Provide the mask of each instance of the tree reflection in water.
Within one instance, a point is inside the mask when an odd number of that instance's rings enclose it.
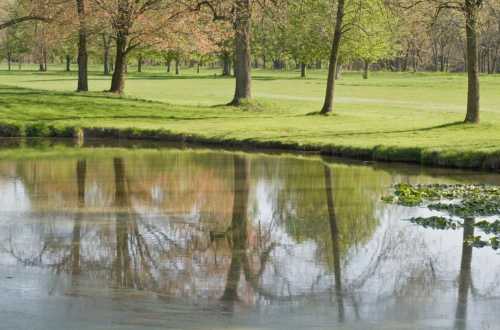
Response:
[[[332,172],[330,167],[325,164],[324,166],[326,195],[327,201],[330,229],[334,262],[335,291],[335,295],[338,308],[338,317],[340,322],[344,322],[345,320],[344,296],[342,288],[342,279],[340,247],[340,238],[335,209],[332,185]]]
[[[12,163],[29,201],[29,209],[1,232],[0,262],[7,264],[13,260],[23,266],[45,268],[63,289],[61,294],[92,295],[95,288],[112,289],[112,296],[156,298],[158,311],[170,303],[191,302],[197,306],[218,308],[238,318],[237,308],[276,306],[286,309],[300,306],[304,312],[312,305],[328,314],[328,322],[349,324],[354,321],[370,320],[376,312],[380,319],[403,311],[410,315],[423,315],[426,303],[444,291],[452,300],[451,310],[456,313],[455,328],[464,330],[472,278],[472,247],[463,244],[461,269],[458,281],[458,303],[455,299],[456,287],[449,291],[449,281],[443,280],[444,274],[450,274],[448,259],[459,253],[451,240],[445,255],[441,255],[435,238],[399,220],[407,216],[397,208],[387,208],[378,202],[383,191],[399,178],[369,167],[288,158],[225,153],[209,154],[190,152],[173,152],[157,157],[105,157],[101,160],[41,160]],[[466,223],[462,241],[473,235],[473,227]],[[109,295],[110,290],[102,290],[102,295]]]
[[[86,160],[78,160],[76,168],[77,186],[77,204],[78,202],[77,210],[75,213],[75,218],[73,228],[71,247],[71,259],[72,261],[71,272],[73,284],[75,284],[76,278],[80,274],[81,270],[80,262],[81,244],[81,232],[82,220],[85,204],[85,190],[87,165]]]
[[[460,273],[458,279],[458,297],[455,320],[455,328],[458,330],[465,330],[467,327],[467,316],[468,298],[472,283],[472,279],[471,268],[473,252],[473,246],[468,241],[474,237],[474,218],[466,218],[464,222],[463,233],[463,241],[462,254],[460,268]]]
[[[230,264],[227,276],[225,289],[221,299],[227,302],[233,302],[238,300],[238,287],[241,275],[242,263],[248,262],[246,257],[247,249],[247,220],[249,189],[249,172],[250,164],[248,159],[238,155],[234,155],[234,197],[233,208],[230,232],[231,250],[232,251]]]

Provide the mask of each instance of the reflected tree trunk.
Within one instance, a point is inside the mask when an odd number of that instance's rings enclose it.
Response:
[[[473,246],[466,241],[474,236],[474,218],[467,218],[464,222],[463,241],[462,254],[459,278],[458,298],[456,312],[455,325],[455,329],[462,330],[466,330],[466,325],[468,301],[469,292],[472,284],[471,267],[473,252]]]
[[[75,276],[80,274],[81,269],[80,262],[80,251],[81,231],[82,211],[85,206],[85,190],[86,176],[87,168],[85,160],[79,160],[76,167],[77,185],[77,193],[78,207],[77,214],[75,218],[72,235],[71,254],[71,274]]]
[[[238,286],[241,275],[242,265],[246,257],[247,241],[247,218],[249,187],[249,171],[250,165],[248,159],[242,156],[234,155],[234,196],[232,216],[231,227],[231,231],[232,251],[231,262],[226,281],[225,289],[221,300],[226,301],[233,302],[238,300]]]
[[[338,222],[335,210],[332,183],[332,170],[328,165],[324,165],[324,170],[325,186],[327,203],[329,220],[332,243],[335,283],[335,295],[338,308],[338,314],[339,322],[345,322],[345,311],[343,293],[342,284],[342,280],[340,248],[340,238],[338,226]]]
[[[116,217],[116,227],[115,231],[116,239],[116,253],[113,270],[114,278],[117,286],[124,288],[131,287],[132,285],[131,271],[130,267],[131,263],[131,259],[129,251],[129,231],[128,233],[129,219],[128,210],[130,203],[126,184],[125,173],[125,167],[123,159],[119,158],[115,158],[114,161],[115,185],[115,207],[117,208]]]

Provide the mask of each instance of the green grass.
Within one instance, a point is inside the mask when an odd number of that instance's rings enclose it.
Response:
[[[259,105],[258,110],[238,109],[218,105],[230,101],[233,91],[234,79],[215,76],[220,71],[206,70],[199,74],[187,69],[179,77],[168,75],[153,68],[141,74],[133,73],[131,68],[126,87],[126,98],[113,97],[101,92],[109,86],[109,78],[96,73],[90,75],[91,94],[77,94],[72,92],[76,85],[74,73],[65,73],[58,67],[42,74],[35,71],[0,71],[0,121],[21,125],[28,135],[71,135],[67,127],[100,128],[89,133],[118,135],[118,129],[123,137],[167,139],[179,138],[210,143],[278,147],[318,151],[368,159],[407,161],[454,167],[500,168],[500,76],[482,76],[482,124],[475,126],[461,124],[465,116],[466,78],[463,74],[395,73],[373,73],[369,80],[363,80],[358,73],[345,74],[338,86],[335,115],[328,117],[306,115],[321,108],[325,84],[325,71],[313,71],[307,79],[300,79],[297,72],[279,72],[256,70],[254,74],[254,93]]]

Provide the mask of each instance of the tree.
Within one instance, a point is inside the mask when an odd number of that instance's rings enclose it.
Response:
[[[320,113],[324,115],[327,115],[333,112],[333,106],[335,87],[336,69],[337,71],[338,58],[341,42],[344,32],[344,22],[345,8],[346,0],[338,0],[337,5],[337,10],[333,40],[332,40],[328,72],[326,92],[324,103]]]
[[[198,1],[196,8],[199,10],[203,8],[208,8],[209,12],[213,15],[214,20],[228,21],[232,23],[234,32],[234,72],[236,80],[234,97],[228,105],[237,106],[245,103],[252,98],[251,57],[251,33],[252,7],[251,0],[207,0],[205,1]]]
[[[331,29],[324,23],[331,20],[331,13],[329,1],[307,0],[292,1],[288,0],[286,17],[288,21],[284,23],[284,29],[286,32],[287,49],[291,56],[301,68],[301,77],[305,77],[307,67],[315,61],[319,59],[327,58],[328,54],[328,44],[330,39]]]
[[[359,18],[357,25],[363,27],[359,29],[351,29],[346,38],[347,45],[342,50],[347,49],[352,58],[362,60],[363,64],[363,78],[368,79],[369,66],[374,62],[391,56],[395,48],[394,35],[392,26],[397,20],[380,2],[374,1],[368,1],[363,4],[366,6]]]
[[[76,0],[76,6],[78,17],[79,26],[78,29],[78,60],[77,58],[78,66],[78,77],[77,92],[83,92],[88,91],[88,63],[87,42],[86,9],[86,0]]]
[[[471,123],[475,124],[480,122],[480,90],[478,54],[478,26],[479,12],[483,4],[484,0],[465,0],[461,1],[443,0],[430,0],[425,2],[426,5],[434,7],[438,16],[441,11],[448,9],[455,10],[463,14],[465,19],[466,51],[466,64],[468,75],[467,110],[465,119],[465,123]],[[419,0],[395,0],[400,7],[407,9],[411,9],[423,3]]]
[[[482,4],[482,0],[466,0],[462,9],[465,15],[466,25],[467,53],[468,88],[467,107],[467,112],[465,120],[466,123],[479,123],[480,119],[480,110],[479,69],[477,55],[478,57],[477,29],[478,10]]]
[[[236,0],[234,9],[235,13],[234,25],[235,35],[234,74],[235,72],[236,82],[235,91],[233,100],[228,104],[238,106],[252,98],[252,90],[251,85],[252,81],[251,76],[251,47],[250,43],[251,35],[251,7],[250,0]]]
[[[146,44],[157,44],[163,41],[159,36],[164,35],[177,24],[181,25],[180,19],[186,8],[178,1],[154,0],[92,0],[97,6],[101,12],[102,19],[109,20],[112,27],[116,50],[113,76],[109,92],[121,94],[123,92],[125,84],[125,72],[129,53],[141,45]]]
[[[7,61],[8,69],[10,72],[12,68],[12,62],[17,59],[19,61],[22,54],[27,53],[29,50],[28,34],[26,30],[22,28],[18,25],[12,25],[4,30],[1,47],[4,56]]]

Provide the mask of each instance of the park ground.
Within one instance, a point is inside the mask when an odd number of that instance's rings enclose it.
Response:
[[[346,73],[338,83],[335,115],[326,117],[309,114],[320,110],[325,88],[326,71],[310,71],[308,78],[301,79],[298,72],[254,71],[254,95],[257,103],[242,109],[222,106],[232,98],[234,79],[220,76],[219,70],[203,70],[198,74],[192,69],[185,70],[178,76],[165,73],[158,68],[148,68],[144,73],[136,73],[130,68],[124,97],[117,97],[101,92],[109,87],[109,78],[94,71],[90,75],[90,93],[75,94],[76,75],[55,67],[46,73],[40,73],[29,67],[21,71],[0,70],[0,123],[4,124],[3,136],[19,134],[31,136],[57,135],[66,129],[81,128],[94,132],[133,138],[179,139],[224,145],[282,148],[313,151],[371,160],[405,161],[440,166],[496,169],[500,168],[500,75],[481,76],[481,125],[464,125],[467,81],[463,73],[373,73],[368,80],[363,80],[359,73]],[[12,131],[11,126],[23,128]]]

